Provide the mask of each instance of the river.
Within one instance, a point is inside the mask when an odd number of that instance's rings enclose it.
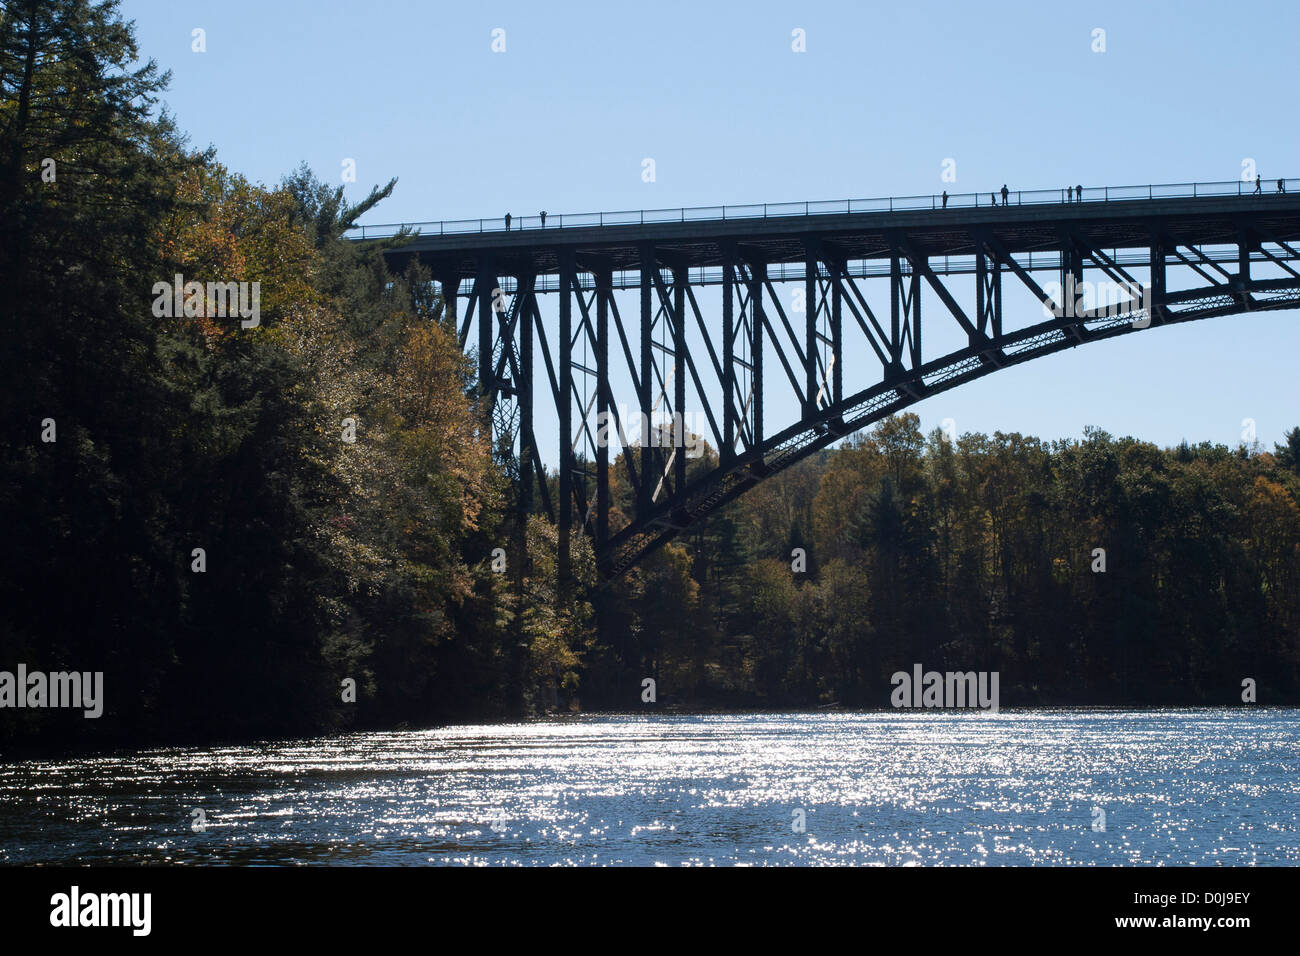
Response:
[[[736,865],[843,864],[892,865],[1295,865],[1300,862],[1300,712],[1295,709],[1216,709],[774,714],[718,716],[575,716],[524,723],[348,735],[243,746],[169,748],[118,755],[0,763],[0,863],[90,863],[478,865]]]

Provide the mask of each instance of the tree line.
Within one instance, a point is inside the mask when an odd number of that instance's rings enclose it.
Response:
[[[1271,452],[1204,443],[1167,449],[1089,427],[1081,439],[1048,441],[1016,434],[923,435],[917,415],[905,412],[768,480],[632,573],[632,585],[610,597],[610,614],[638,635],[631,669],[651,677],[684,706],[887,707],[892,673],[921,663],[928,670],[999,671],[1004,705],[1241,704],[1247,678],[1256,701],[1295,704],[1300,690],[1300,427]]]

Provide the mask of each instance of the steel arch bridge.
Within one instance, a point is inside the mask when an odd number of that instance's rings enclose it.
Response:
[[[614,213],[416,224],[418,235],[385,253],[395,271],[417,258],[438,282],[463,346],[476,353],[481,397],[491,412],[495,452],[514,480],[521,515],[533,511],[535,491],[558,528],[560,573],[568,577],[572,536],[589,535],[604,579],[617,577],[658,547],[768,477],[853,432],[928,397],[1004,368],[1082,344],[1195,319],[1300,306],[1300,182],[1239,182],[1062,190]],[[534,429],[535,399],[554,405],[559,425],[558,501],[552,501]],[[688,470],[686,418],[693,413],[717,455]],[[770,422],[763,411],[776,390],[785,388],[796,420]],[[611,501],[611,468],[621,469],[633,498],[627,514]],[[366,226],[352,234],[357,240],[393,236],[400,226]],[[1029,308],[1004,310],[1004,287],[1026,298]],[[699,305],[709,286],[721,287],[717,310]],[[554,304],[555,321],[544,320],[542,302]],[[847,364],[859,379],[846,385]],[[620,406],[616,387],[632,399]],[[623,451],[610,461],[615,438]],[[1005,321],[1023,311],[1028,322]]]

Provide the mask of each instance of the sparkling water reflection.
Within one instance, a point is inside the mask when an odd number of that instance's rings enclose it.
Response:
[[[247,746],[155,750],[123,756],[0,764],[0,861],[5,863],[428,864],[495,865],[601,864],[1144,865],[1300,864],[1300,711],[1183,709],[1155,711],[936,712],[717,716],[582,716],[529,723],[368,734]],[[807,832],[794,832],[796,810],[805,811]],[[194,830],[196,808],[204,811],[207,827]]]

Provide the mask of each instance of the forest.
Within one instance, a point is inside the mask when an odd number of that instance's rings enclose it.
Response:
[[[554,527],[538,514],[516,529],[508,478],[495,461],[471,355],[464,355],[427,273],[389,274],[382,253],[407,237],[354,244],[343,233],[395,193],[392,180],[354,204],[303,165],[274,185],[255,184],[222,164],[214,147],[195,148],[158,102],[170,78],[145,58],[113,1],[12,0],[0,20],[0,373],[0,670],[103,672],[103,716],[88,721],[78,709],[0,709],[0,748],[91,748],[524,718],[554,710],[886,708],[892,672],[912,667],[999,671],[1003,705],[1241,704],[1242,680],[1256,680],[1260,704],[1300,704],[1300,427],[1271,449],[1183,443],[1172,449],[1090,428],[1082,436],[1049,440],[1014,434],[925,435],[915,414],[897,415],[770,479],[611,585],[597,589],[590,551],[577,555],[574,582],[557,581]],[[175,278],[257,285],[256,325],[196,290],[179,309],[155,309],[157,284]],[[523,576],[497,573],[493,549],[526,539]],[[656,681],[657,701],[642,701],[644,679]]]

